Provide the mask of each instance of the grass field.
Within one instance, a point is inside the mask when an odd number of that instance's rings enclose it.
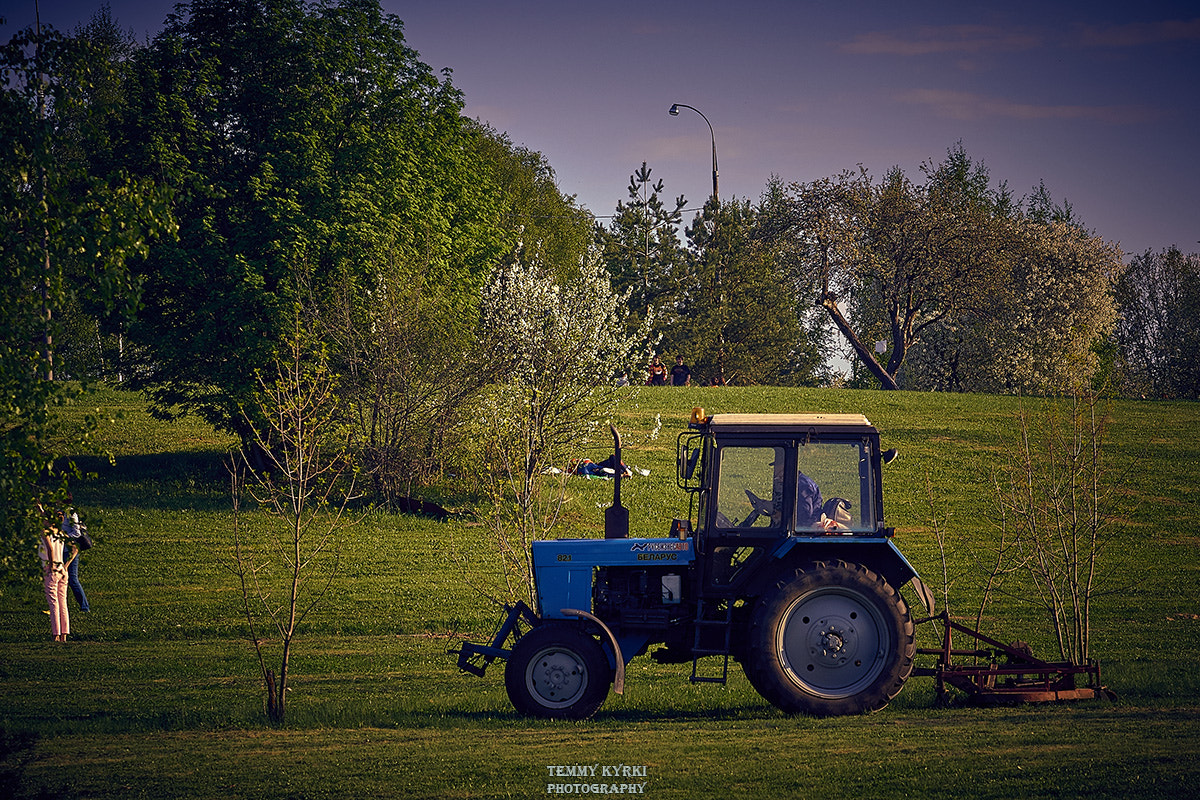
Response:
[[[482,533],[467,515],[445,522],[372,512],[343,539],[342,572],[296,642],[287,725],[267,727],[252,646],[245,640],[234,579],[222,566],[232,526],[224,459],[230,440],[193,420],[169,425],[150,419],[137,395],[105,391],[89,400],[113,421],[104,432],[117,464],[93,458],[75,496],[98,546],[85,555],[81,575],[94,611],[72,614],[72,641],[53,644],[38,584],[0,596],[0,798],[543,798],[553,782],[637,784],[646,797],[1178,798],[1200,795],[1200,508],[1200,404],[1117,402],[1108,450],[1122,492],[1124,522],[1104,556],[1106,594],[1095,602],[1092,650],[1118,700],[1015,708],[935,707],[932,681],[915,677],[887,709],[869,716],[820,720],[784,716],[756,695],[736,667],[726,688],[688,683],[689,665],[661,666],[642,656],[631,663],[624,696],[611,695],[594,720],[580,723],[533,722],[515,715],[505,696],[501,666],[480,679],[459,672],[449,651],[461,637],[486,637],[498,616],[469,586],[487,575],[487,563],[458,563]],[[935,589],[941,588],[941,556],[929,527],[931,482],[937,514],[948,516],[952,609],[973,617],[983,579],[969,557],[993,535],[987,471],[1015,433],[1018,399],[983,396],[839,391],[725,388],[641,390],[621,411],[626,461],[652,472],[623,483],[634,535],[663,535],[670,517],[687,514],[673,477],[675,437],[694,404],[716,411],[864,412],[902,456],[885,469],[885,506],[899,546]],[[1004,596],[989,606],[985,627],[1004,640],[1021,638],[1051,657],[1049,627],[1032,606]],[[572,478],[564,535],[598,535],[612,484]],[[552,778],[554,766],[597,766],[596,780]],[[632,777],[603,779],[605,765]]]

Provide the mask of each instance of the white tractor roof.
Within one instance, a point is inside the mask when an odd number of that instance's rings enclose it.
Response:
[[[796,414],[729,413],[725,414],[713,414],[709,419],[709,425],[715,427],[761,427],[784,428],[798,427],[802,428],[813,427],[873,427],[867,418],[861,414],[822,414],[818,413]]]

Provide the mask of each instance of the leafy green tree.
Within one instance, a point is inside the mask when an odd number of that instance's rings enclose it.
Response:
[[[938,180],[937,170],[927,183],[916,186],[898,170],[891,170],[873,192],[866,220],[869,255],[858,272],[861,287],[852,297],[851,307],[866,332],[866,319],[882,320],[882,326],[863,339],[846,335],[866,367],[887,388],[898,388],[895,378],[911,347],[928,331],[943,322],[984,309],[999,290],[1007,253],[1006,222],[987,199]],[[879,365],[869,352],[865,358],[862,351],[874,340],[887,342],[886,365]],[[832,297],[822,302],[837,322],[837,306]],[[837,324],[844,334],[849,322]]]
[[[451,313],[438,313],[437,300],[453,288],[430,285],[414,278],[422,270],[397,262],[377,268],[365,292],[350,282],[325,290],[323,323],[342,378],[343,415],[349,426],[360,467],[369,478],[376,497],[390,503],[407,499],[449,466],[465,469],[454,462],[470,449],[463,424],[476,396],[497,377],[487,340],[478,348],[465,325],[474,325],[474,298],[464,298]],[[480,167],[496,186],[495,231],[513,253],[526,246],[540,260],[559,265],[569,278],[590,246],[591,219],[558,191],[551,168],[540,153],[513,146],[506,137],[485,128],[469,128],[467,142],[479,152]]]
[[[816,297],[861,364],[885,388],[898,388],[896,375],[910,349],[928,328],[977,302],[987,293],[996,271],[990,243],[992,236],[986,218],[977,214],[958,214],[935,202],[927,187],[914,185],[900,170],[892,170],[878,186],[864,174],[843,173],[835,178],[792,187],[787,204],[776,211],[782,215],[771,222],[772,235],[787,237],[786,250],[793,283],[800,292]],[[885,361],[878,360],[874,342],[886,341]]]
[[[462,96],[446,77],[438,78],[404,42],[402,22],[369,0],[308,6],[299,0],[196,0],[176,7],[164,29],[138,57],[127,123],[128,157],[143,174],[163,174],[178,191],[179,243],[155,249],[145,265],[145,308],[131,334],[146,350],[136,378],[162,414],[192,412],[252,440],[238,409],[253,391],[253,372],[269,363],[297,304],[330,328],[341,348],[330,352],[331,369],[351,383],[344,390],[351,403],[375,396],[374,388],[353,382],[383,367],[370,361],[379,352],[372,339],[373,309],[395,313],[402,293],[404,323],[434,331],[445,346],[436,352],[414,352],[395,366],[414,375],[436,369],[470,345],[480,290],[492,264],[510,245],[497,221],[496,188],[481,154],[478,133],[461,117]]]
[[[76,389],[56,380],[56,339],[68,310],[78,307],[80,297],[111,314],[130,314],[137,305],[140,285],[128,266],[131,259],[144,255],[153,236],[174,230],[164,193],[148,180],[136,180],[119,171],[104,172],[89,164],[84,154],[104,144],[97,122],[106,112],[103,94],[93,90],[108,77],[112,62],[86,38],[28,30],[15,35],[0,52],[3,88],[0,92],[0,460],[0,576],[13,579],[36,571],[35,538],[42,530],[36,509],[39,502],[52,509],[62,498],[68,473],[56,469],[56,459],[84,447],[87,429],[65,430],[55,421],[54,408],[69,399]]]
[[[117,155],[120,145],[119,125],[123,114],[124,95],[132,58],[139,48],[132,30],[121,28],[108,6],[102,6],[87,22],[73,30],[72,37],[85,43],[92,60],[105,65],[105,69],[94,69],[87,85],[87,100],[76,108],[79,112],[66,124],[75,132],[73,157],[88,165],[88,172],[97,176],[127,172]],[[62,365],[70,375],[122,382],[125,373],[124,358],[127,345],[126,334],[132,317],[126,313],[113,313],[103,300],[86,293],[75,296],[73,306],[65,315],[63,335],[57,348]]]
[[[924,181],[916,184],[899,169],[890,170],[877,184],[862,170],[791,187],[783,199],[774,203],[764,228],[779,242],[797,292],[815,296],[849,346],[857,366],[885,388],[916,385],[925,388],[965,388],[963,368],[989,369],[988,375],[1005,370],[1004,359],[1012,355],[984,337],[985,328],[993,338],[1013,329],[1013,314],[1036,312],[1036,275],[1049,269],[1050,250],[1079,242],[1063,234],[1052,245],[1046,244],[1048,224],[1022,218],[1019,206],[1004,183],[994,188],[985,165],[972,161],[959,144],[940,164],[923,164]],[[1059,265],[1078,264],[1077,258],[1060,252]],[[1041,319],[1032,325],[1046,332],[1053,321]],[[1014,282],[1024,285],[1033,295],[1021,297]],[[1094,253],[1083,260],[1091,264],[1104,259]]]
[[[755,384],[776,381],[803,343],[793,295],[779,291],[780,277],[772,252],[756,235],[757,212],[748,201],[709,201],[686,232],[691,249],[672,305],[662,323],[664,352],[681,354],[690,363],[697,382]]]
[[[502,258],[509,261],[520,249],[526,259],[533,258],[563,271],[562,278],[570,278],[591,251],[594,220],[590,214],[577,206],[574,196],[564,196],[558,188],[555,172],[543,154],[513,143],[506,134],[482,125],[476,144],[488,173],[498,192],[498,203],[495,220],[497,227],[508,232],[510,249]]]

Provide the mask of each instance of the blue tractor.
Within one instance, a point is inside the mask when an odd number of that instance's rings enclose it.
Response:
[[[692,663],[691,682],[725,683],[731,658],[739,662],[758,693],[785,712],[827,716],[880,710],[899,692],[915,666],[914,620],[899,590],[909,584],[932,613],[932,599],[913,568],[892,542],[894,530],[884,524],[880,470],[896,453],[881,450],[878,431],[864,416],[848,414],[706,414],[695,408],[688,429],[678,437],[678,485],[691,495],[688,519],[675,519],[664,538],[629,538],[628,512],[621,504],[620,468],[616,472],[613,504],[605,513],[605,538],[534,541],[532,551],[539,610],[520,604],[509,608],[490,644],[464,643],[456,655],[461,669],[480,676],[494,659],[504,659],[506,691],[518,712],[535,717],[579,719],[594,715],[612,689],[623,694],[625,665],[644,652],[662,663]],[[621,464],[620,440],[614,428],[615,464]]]

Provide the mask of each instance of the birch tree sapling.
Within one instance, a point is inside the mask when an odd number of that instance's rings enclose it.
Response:
[[[255,414],[268,424],[256,427],[254,446],[265,456],[266,468],[253,471],[246,447],[231,459],[231,490],[234,504],[232,544],[227,565],[238,581],[244,614],[266,690],[265,710],[269,721],[279,724],[285,720],[292,651],[299,627],[327,593],[341,565],[338,532],[349,525],[345,518],[349,503],[354,499],[355,476],[348,469],[343,448],[335,441],[334,383],[320,354],[308,352],[297,334],[274,364],[275,373],[271,380],[259,375]],[[266,514],[265,518],[243,514],[240,503],[244,490]]]

